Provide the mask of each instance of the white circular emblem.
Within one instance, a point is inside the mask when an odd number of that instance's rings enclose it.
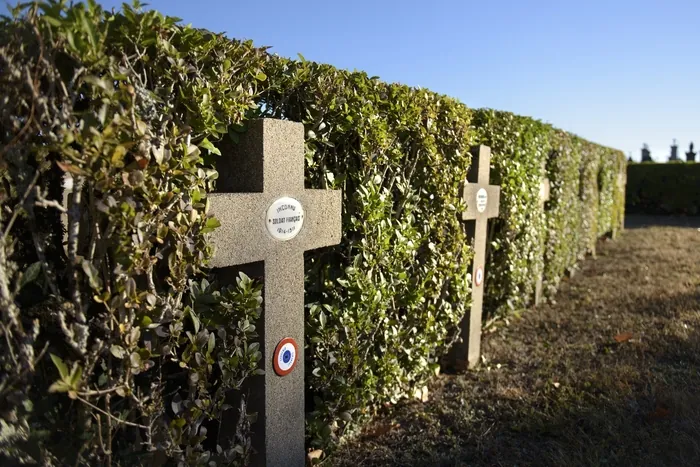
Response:
[[[476,203],[477,211],[480,213],[484,212],[486,208],[487,204],[487,197],[488,199],[487,191],[483,188],[482,188],[477,191],[476,198]]]
[[[289,240],[295,237],[300,231],[303,225],[304,219],[304,211],[302,205],[298,200],[288,197],[282,197],[273,202],[267,210],[266,223],[268,231],[275,239],[283,241]]]
[[[483,282],[484,274],[483,268],[480,266],[476,269],[475,275],[475,279],[474,281],[476,286],[480,286]]]
[[[285,376],[291,372],[295,365],[297,357],[297,349],[296,342],[291,338],[285,338],[279,342],[274,352],[273,361],[273,365],[275,372],[280,376]]]

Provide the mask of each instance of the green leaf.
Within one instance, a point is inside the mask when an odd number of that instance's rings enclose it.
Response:
[[[266,73],[260,72],[256,75],[256,79],[259,81],[266,81],[267,77]]]
[[[48,392],[53,393],[67,392],[73,389],[71,388],[73,387],[69,386],[66,382],[62,381],[57,381],[55,382],[49,387]]]
[[[85,15],[81,15],[81,19],[84,30],[88,33],[88,37],[89,41],[93,48],[98,45],[98,40],[96,32],[93,24]]]
[[[83,368],[76,362],[73,367],[70,377],[70,384],[73,388],[77,390],[78,386],[78,384],[80,381],[82,376],[83,370]]]
[[[116,165],[119,164],[118,166],[123,167],[123,165],[124,164],[120,164],[124,158],[127,152],[127,148],[122,145],[117,145],[114,150],[111,157],[111,162]]]
[[[325,438],[329,438],[332,432],[332,429],[330,425],[324,425],[321,431],[322,436]]]
[[[215,345],[215,336],[213,332],[209,334],[208,345],[208,354],[210,354],[213,352]]]
[[[102,89],[108,93],[108,95],[114,93],[114,88],[112,82],[108,80],[92,75],[88,75],[83,78],[83,81],[87,83]]]
[[[327,320],[326,314],[325,314],[323,310],[322,310],[319,315],[319,320],[322,328],[325,327]]]
[[[62,22],[58,19],[54,17],[44,15],[43,18],[43,20],[54,26],[58,27],[62,26]]]
[[[206,149],[212,153],[220,156],[221,154],[220,150],[213,145],[207,138],[205,138],[199,143],[199,147]]]
[[[30,265],[23,273],[20,278],[19,285],[19,289],[22,289],[26,285],[36,280],[40,273],[42,268],[41,266],[41,262],[35,262]]]
[[[115,344],[110,347],[110,351],[111,353],[115,358],[122,359],[126,356],[126,352],[124,348],[120,346]]]
[[[82,260],[82,268],[88,278],[90,286],[97,292],[101,291],[102,287],[102,281],[99,276],[99,272],[91,262],[86,260]]]
[[[205,223],[205,227],[202,230],[203,233],[208,233],[212,232],[217,228],[221,226],[220,222],[217,218],[213,217],[208,217]]]
[[[98,386],[103,387],[104,387],[108,380],[108,377],[106,373],[101,373],[99,377],[98,378]]]
[[[140,356],[137,352],[132,352],[130,355],[130,361],[132,368],[138,368],[141,366],[142,360]]]
[[[176,419],[171,422],[173,425],[174,426],[178,428],[182,428],[186,425],[187,421],[183,418],[180,418]]]
[[[198,333],[200,328],[201,323],[199,319],[195,313],[194,310],[190,309],[189,311],[189,315],[192,321],[194,327],[195,333]]]
[[[54,364],[58,370],[61,377],[61,379],[67,379],[69,376],[69,372],[68,368],[65,364],[61,358],[53,354],[49,354]]]

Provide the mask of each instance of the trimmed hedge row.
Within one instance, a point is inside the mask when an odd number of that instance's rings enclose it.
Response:
[[[466,208],[459,191],[471,164],[470,146],[482,142],[494,150],[491,183],[502,185],[501,216],[492,222],[487,271],[486,311],[497,317],[520,311],[532,303],[537,275],[544,274],[547,295],[554,292],[562,275],[595,246],[596,237],[621,228],[623,195],[617,180],[625,165],[622,153],[599,146],[529,118],[491,110],[472,110],[452,98],[311,62],[270,56],[261,49],[177,24],[177,20],[128,8],[111,16],[90,2],[69,7],[50,2],[2,25],[0,83],[4,98],[2,145],[9,165],[2,168],[3,206],[21,209],[20,222],[0,218],[16,243],[1,244],[0,291],[19,291],[35,282],[30,303],[17,293],[0,296],[16,313],[2,316],[4,326],[17,333],[0,342],[3,366],[13,387],[11,434],[16,458],[40,451],[42,462],[99,463],[114,459],[168,458],[190,465],[246,461],[250,443],[243,394],[234,440],[221,450],[216,446],[226,391],[238,391],[260,357],[253,321],[260,308],[260,285],[245,278],[227,288],[203,279],[210,250],[203,242],[217,221],[206,217],[206,191],[212,190],[218,140],[237,137],[250,117],[275,117],[303,122],[306,130],[307,187],[343,189],[343,242],[338,246],[306,254],[308,434],[313,445],[324,446],[349,432],[384,403],[399,401],[432,376],[457,334],[457,326],[469,307],[471,250],[460,214]],[[89,239],[64,250],[57,232],[62,170],[75,174],[84,205],[73,204],[69,214],[69,237]],[[34,310],[54,300],[67,309],[65,330]],[[39,436],[63,419],[75,422],[69,442]],[[552,196],[544,211],[539,202],[540,180],[545,173],[552,181]],[[51,396],[52,411],[34,412],[30,403],[42,400],[50,384],[60,394]],[[52,199],[23,196],[34,185],[53,193]],[[36,208],[53,216],[48,225],[33,224]],[[57,90],[67,89],[55,106],[41,107]],[[55,361],[31,360],[45,346]],[[25,364],[13,370],[12,352],[27,356]],[[83,336],[76,352],[71,329],[79,329]],[[37,335],[24,333],[38,316]],[[23,77],[41,72],[30,87]],[[132,424],[113,424],[105,413]],[[135,426],[148,426],[146,441]],[[47,114],[35,120],[36,107]],[[106,450],[102,435],[111,432]],[[90,403],[72,404],[78,396]],[[50,254],[41,256],[43,242]]]
[[[630,213],[641,214],[668,215],[700,215],[700,164],[694,163],[629,163],[627,170],[626,208]]]
[[[597,237],[621,229],[624,208],[618,178],[625,163],[622,153],[586,141],[527,117],[489,110],[471,110],[451,98],[420,89],[381,82],[362,73],[339,70],[331,66],[272,57],[266,72],[269,88],[260,95],[264,116],[302,121],[307,131],[307,183],[314,188],[332,187],[344,189],[344,238],[341,246],[307,254],[307,383],[313,396],[308,430],[313,443],[323,445],[352,428],[351,420],[364,417],[385,402],[394,402],[422,385],[438,367],[442,355],[455,337],[456,327],[468,305],[471,282],[466,268],[473,252],[465,243],[464,228],[457,215],[464,208],[458,188],[470,166],[469,147],[479,143],[492,146],[492,184],[501,184],[501,216],[492,221],[486,280],[486,313],[501,317],[532,305],[538,274],[544,274],[547,295],[554,292],[563,274],[588,252],[594,252]],[[540,180],[546,174],[552,181],[552,196],[544,212],[539,205]]]

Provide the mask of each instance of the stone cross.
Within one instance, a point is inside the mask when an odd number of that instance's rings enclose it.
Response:
[[[211,266],[221,268],[248,263],[264,262],[264,299],[260,329],[263,341],[264,376],[252,379],[250,407],[258,412],[258,420],[252,428],[259,444],[252,464],[290,467],[303,466],[305,461],[304,310],[304,251],[337,244],[341,239],[341,191],[304,189],[305,148],[303,124],[269,118],[251,121],[247,131],[236,145],[218,161],[218,193],[210,194],[211,212],[222,224],[212,235],[211,239],[216,248]],[[227,276],[225,269],[217,272]]]
[[[619,173],[617,179],[617,187],[624,201],[626,198],[626,193],[627,171],[626,166]],[[622,225],[617,226],[617,228],[613,225],[612,238],[616,239],[620,233],[624,231],[624,211],[623,214],[623,218],[621,223]]]
[[[541,211],[544,212],[544,208],[545,204],[550,198],[550,183],[549,178],[543,177],[540,183],[539,202]],[[545,271],[541,270],[537,277],[536,285],[535,290],[535,306],[537,306],[541,303],[543,294],[543,277]]]
[[[473,368],[478,364],[480,356],[480,348],[485,261],[488,219],[498,217],[500,197],[500,186],[489,185],[490,163],[490,148],[485,145],[472,148],[472,164],[463,191],[463,197],[467,204],[467,209],[462,216],[463,220],[472,221],[467,223],[467,235],[473,241],[474,249],[474,255],[472,267],[472,302],[469,316],[465,316],[460,326],[462,341],[455,344],[452,353],[452,364],[458,369]]]

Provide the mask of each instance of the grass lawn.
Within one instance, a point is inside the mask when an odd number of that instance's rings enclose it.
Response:
[[[554,301],[486,331],[483,342],[483,361],[479,369],[462,375],[441,375],[432,383],[429,402],[407,402],[387,410],[357,438],[347,443],[323,464],[355,467],[372,465],[459,466],[600,466],[700,466],[700,232],[694,228],[656,227],[626,231],[619,240],[600,242],[597,259],[587,258],[574,278],[565,282]]]

